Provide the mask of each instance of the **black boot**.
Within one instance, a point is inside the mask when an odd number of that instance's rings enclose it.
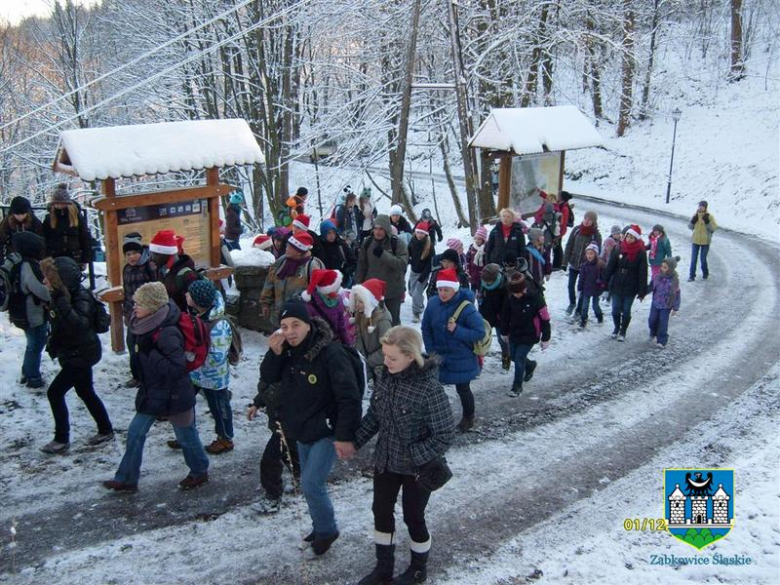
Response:
[[[526,368],[524,378],[524,382],[529,382],[533,378],[534,372],[537,366],[537,362],[532,360],[527,360],[526,364]]]
[[[621,326],[621,314],[614,314],[612,315],[614,327],[612,334],[612,338],[615,340],[620,332]]]
[[[396,585],[414,585],[422,583],[427,580],[427,564],[429,555],[429,551],[422,553],[417,553],[411,550],[411,562],[409,567],[401,574],[396,577],[392,582]]]
[[[626,335],[626,333],[630,323],[631,319],[631,317],[623,317],[623,318],[621,326],[620,333],[624,338]]]
[[[395,545],[385,545],[375,544],[377,563],[372,572],[359,581],[358,585],[383,585],[392,583],[394,564],[394,559]]]

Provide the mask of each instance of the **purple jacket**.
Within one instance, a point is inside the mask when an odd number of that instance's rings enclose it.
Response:
[[[679,281],[676,274],[665,275],[658,273],[653,278],[651,282],[652,296],[652,306],[661,309],[666,309],[679,310],[681,298],[680,293]]]
[[[314,292],[311,299],[306,305],[308,313],[312,317],[319,317],[325,320],[329,324],[334,335],[342,344],[350,346],[354,345],[355,339],[354,329],[348,318],[341,294],[339,294],[339,300],[335,307],[328,307],[323,300],[319,293]]]
[[[467,271],[472,288],[479,289],[481,282],[481,274],[486,262],[486,257],[484,254],[484,243],[483,246],[483,255],[481,258],[481,263],[477,264],[475,261],[475,257],[478,249],[472,244],[469,248],[466,257],[466,262],[465,266]]]
[[[591,297],[597,296],[603,292],[605,288],[605,284],[603,280],[604,262],[598,257],[591,262],[585,261],[580,265],[580,271],[577,288],[584,295]]]

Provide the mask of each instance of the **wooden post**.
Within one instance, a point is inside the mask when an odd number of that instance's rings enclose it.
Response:
[[[221,256],[220,251],[221,245],[219,231],[219,212],[220,202],[219,197],[211,197],[208,201],[209,220],[210,230],[210,263],[211,267],[219,267],[221,264]],[[216,166],[206,169],[207,185],[214,186],[219,185],[219,170]]]
[[[507,153],[500,158],[499,175],[498,204],[498,211],[505,208],[509,207],[510,199],[510,192],[512,169],[512,162],[513,156],[509,153]]]
[[[560,161],[559,180],[559,194],[564,188],[563,182],[564,178],[564,167],[565,151],[561,151]]]
[[[111,287],[121,286],[121,272],[120,247],[118,239],[118,219],[116,210],[106,210],[104,214],[104,231],[106,242],[107,275]],[[121,300],[109,302],[109,308],[111,324],[110,330],[112,349],[118,353],[125,351],[125,341]],[[109,199],[116,197],[115,180],[110,178],[103,181],[103,189],[105,197]]]

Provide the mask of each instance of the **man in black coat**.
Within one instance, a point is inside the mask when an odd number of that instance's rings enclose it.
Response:
[[[307,540],[312,542],[313,553],[318,556],[324,554],[339,535],[334,512],[326,487],[328,477],[337,457],[343,457],[350,451],[362,414],[361,394],[358,379],[346,349],[334,340],[333,335],[325,322],[318,318],[311,319],[304,304],[295,300],[285,304],[280,315],[280,329],[269,338],[269,348],[261,365],[261,377],[268,384],[281,383],[283,389],[282,408],[286,431],[291,435],[288,439],[296,441],[301,465],[301,487],[306,498],[314,530]]]

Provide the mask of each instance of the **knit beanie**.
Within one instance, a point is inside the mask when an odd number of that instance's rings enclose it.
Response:
[[[594,211],[590,210],[592,211],[589,211],[585,212],[584,216],[585,218],[589,218],[593,224],[593,225],[597,225],[598,221],[598,214]]]
[[[544,234],[543,230],[539,228],[530,228],[528,231],[528,241],[533,242],[543,238]]]
[[[496,281],[501,271],[500,265],[494,263],[490,263],[485,266],[482,271],[481,276],[482,281],[487,284],[491,284]]]
[[[666,263],[669,267],[670,271],[674,272],[676,270],[678,263],[680,259],[680,256],[677,256],[673,257],[668,257],[664,259],[662,263]]]
[[[525,292],[527,288],[527,284],[526,279],[523,273],[519,272],[514,272],[510,277],[509,281],[507,285],[508,289],[511,293],[518,293]]]
[[[439,256],[439,261],[446,260],[453,262],[456,266],[460,264],[460,260],[458,254],[455,250],[448,248],[442,252]]]
[[[595,242],[592,242],[586,247],[585,252],[589,250],[593,250],[596,254],[597,256],[600,252],[600,249],[598,244],[594,241]]]
[[[24,214],[32,212],[30,201],[26,198],[22,196],[16,196],[11,200],[9,210],[10,214]]]
[[[136,251],[140,253],[143,252],[142,235],[137,232],[132,232],[125,235],[123,239],[123,247],[122,249],[123,253],[127,253],[129,251]]]
[[[280,314],[279,320],[281,321],[287,318],[295,318],[300,320],[307,324],[311,324],[311,319],[305,304],[300,301],[292,300],[285,303]]]
[[[449,238],[447,241],[447,248],[455,251],[459,255],[463,253],[463,244],[461,240],[457,238]]]
[[[143,285],[137,289],[133,296],[133,300],[136,305],[153,313],[168,303],[169,297],[164,284],[160,282],[150,282]]]
[[[303,197],[307,197],[308,195],[308,189],[304,187],[299,187],[296,191],[296,196]]]
[[[59,183],[55,188],[51,196],[51,203],[71,203],[71,198],[69,192],[68,187],[66,183]]]
[[[486,226],[482,225],[477,229],[477,230],[474,237],[477,238],[481,238],[484,243],[487,239],[488,233],[487,235],[487,230]]]
[[[401,215],[403,214],[403,210],[401,206],[397,204],[392,206],[391,206],[389,214],[392,216],[393,215]]]
[[[243,193],[239,190],[235,190],[231,195],[229,200],[230,204],[237,205],[241,205],[244,201]]]
[[[653,226],[652,231],[655,232],[659,232],[663,234],[665,234],[665,230],[663,226],[661,224],[657,224]]]
[[[621,227],[618,225],[614,225],[611,227],[610,234],[613,235],[618,235],[622,233]]]
[[[216,289],[211,281],[206,279],[201,279],[191,283],[188,289],[188,292],[194,304],[201,309],[207,309],[212,307],[216,299],[217,290]]]

